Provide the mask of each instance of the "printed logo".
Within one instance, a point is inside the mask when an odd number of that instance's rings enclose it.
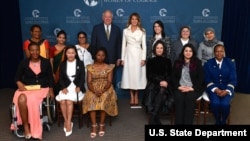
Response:
[[[33,16],[29,17],[24,17],[24,20],[25,24],[48,24],[49,20],[48,21],[48,17],[42,15],[38,9],[35,9],[31,10],[31,15]]]
[[[199,14],[201,16],[193,16],[193,23],[218,23],[218,17],[217,15],[213,15],[211,14],[211,10],[207,8],[205,8],[201,11],[201,15]]]
[[[76,17],[80,17],[81,16],[81,12],[83,12],[79,9],[75,9],[74,12],[74,16]]]
[[[53,31],[55,36],[57,36],[58,32],[62,30],[59,28],[55,28],[54,31]]]
[[[117,8],[119,9],[116,9],[115,14],[117,15],[113,15],[113,22],[118,23],[116,24],[121,24],[121,26],[122,26],[127,23],[128,19],[128,16],[125,15],[125,10],[121,8]]]
[[[116,14],[118,17],[122,17],[124,12],[124,10],[120,8],[116,10]]]
[[[207,17],[209,16],[210,12],[210,10],[206,8],[207,9],[203,9],[202,12],[202,16]]]
[[[81,11],[83,10],[78,9],[74,9],[73,13],[72,11],[73,15],[74,16],[68,16],[64,17],[66,18],[66,23],[78,23],[76,24],[83,23],[90,23],[90,17],[89,16],[85,16],[84,14],[85,13]]]
[[[92,7],[96,6],[98,4],[98,0],[83,0],[86,5]]]
[[[158,15],[152,15],[150,18],[150,22],[153,23],[157,20],[160,20],[164,23],[175,23],[175,16],[170,16],[172,15],[168,14],[172,12],[167,13],[169,12],[166,10],[168,9],[162,8],[161,7],[158,11]]]
[[[165,17],[167,14],[167,10],[164,8],[163,8],[159,10],[159,15],[163,17]]]
[[[32,15],[34,18],[38,18],[40,14],[39,10],[36,9],[32,11]]]

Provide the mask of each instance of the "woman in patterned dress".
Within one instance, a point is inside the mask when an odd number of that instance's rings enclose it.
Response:
[[[109,116],[114,116],[118,115],[117,100],[117,98],[116,93],[112,85],[113,75],[113,70],[115,66],[114,64],[106,64],[105,62],[105,58],[107,55],[106,49],[104,48],[98,48],[94,56],[94,64],[89,64],[87,67],[87,77],[88,89],[83,100],[83,114],[85,114],[89,112],[91,120],[92,126],[91,132],[90,135],[91,139],[96,137],[97,127],[96,114],[99,110],[100,114],[100,116],[99,133],[98,131],[99,136],[104,136],[105,132],[105,120],[106,114],[111,115]]]

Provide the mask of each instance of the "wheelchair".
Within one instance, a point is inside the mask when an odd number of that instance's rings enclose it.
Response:
[[[42,102],[40,105],[40,117],[41,123],[43,126],[43,130],[48,131],[50,131],[51,127],[50,126],[55,122],[56,118],[56,107],[55,100],[48,97],[46,97]],[[24,130],[22,125],[18,125],[17,122],[17,118],[16,107],[14,103],[13,102],[10,106],[10,111],[11,127],[12,133],[18,137],[19,138],[23,138],[24,136]]]

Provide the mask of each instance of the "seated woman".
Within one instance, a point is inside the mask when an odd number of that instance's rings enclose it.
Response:
[[[84,95],[83,94],[85,91],[84,82],[85,84],[85,71],[84,73],[85,68],[83,63],[80,60],[78,56],[77,51],[75,46],[67,46],[65,50],[65,52],[64,61],[60,64],[59,71],[59,82],[61,89],[56,97],[56,101],[60,101],[60,106],[64,120],[64,128],[65,136],[68,136],[72,134],[73,123],[71,122],[73,111],[73,102],[77,100],[77,95],[78,93],[78,101],[82,100]]]
[[[40,118],[40,111],[39,106],[43,100],[47,96],[51,96],[49,97],[54,98],[53,87],[53,82],[54,82],[51,65],[49,60],[44,58],[40,56],[40,48],[37,43],[31,42],[28,47],[30,57],[23,60],[22,61],[19,66],[15,78],[18,89],[15,92],[14,96],[13,101],[16,107],[17,117],[17,122],[20,126],[22,124],[24,128],[24,134],[26,139],[30,139],[31,137],[39,139],[42,139],[42,133],[43,129]],[[26,87],[30,85],[37,85],[37,90],[30,90]]]
[[[230,103],[234,95],[234,89],[237,83],[236,69],[235,62],[233,59],[226,58],[225,55],[225,49],[223,45],[221,44],[217,44],[214,48],[214,53],[215,57],[207,61],[204,66],[205,74],[205,82],[207,87],[206,90],[210,99],[210,101],[211,109],[215,117],[216,123],[217,124],[226,124],[226,121],[229,115],[230,109]]]
[[[201,62],[201,60],[197,58],[195,49],[193,45],[191,44],[185,44],[179,56],[179,58],[174,62],[173,69],[172,78],[174,94],[175,108],[175,124],[179,124],[192,125],[195,111],[196,100],[201,94],[204,90],[204,75],[203,68]]]
[[[99,136],[104,136],[105,132],[105,120],[106,114],[111,115],[109,116],[114,116],[118,115],[117,98],[116,93],[112,85],[113,75],[113,70],[115,66],[114,64],[110,64],[110,65],[105,63],[105,59],[107,55],[106,49],[102,47],[98,48],[94,56],[94,64],[89,64],[87,67],[87,78],[88,88],[86,92],[85,96],[83,100],[83,114],[89,112],[91,120],[92,126],[91,132],[90,135],[91,139],[96,137],[97,128],[96,113],[98,110],[100,113]]]
[[[147,111],[150,115],[149,125],[150,124],[161,124],[160,120],[158,116],[160,112],[161,112],[163,107],[166,107],[165,103],[166,105],[167,98],[170,98],[170,92],[169,85],[172,69],[172,65],[170,59],[169,59],[165,56],[164,55],[166,51],[165,43],[161,40],[156,41],[156,42],[153,47],[153,51],[152,51],[155,57],[152,58],[147,61],[146,69],[147,75],[147,81],[148,79],[147,85],[144,96],[144,101],[142,102],[146,107]],[[172,107],[167,107],[170,108]]]

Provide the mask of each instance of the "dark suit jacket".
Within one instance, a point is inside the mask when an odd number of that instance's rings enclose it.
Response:
[[[234,93],[234,87],[236,86],[237,82],[237,77],[235,61],[236,60],[227,58],[224,57],[220,69],[217,65],[217,63],[215,58],[210,59],[206,62],[204,66],[205,76],[205,80],[207,87],[207,89],[208,93],[212,93],[212,89],[216,87],[220,89],[227,90],[229,90],[232,94],[233,97]]]
[[[202,61],[198,59],[190,63],[189,67],[190,69],[190,76],[193,86],[194,90],[197,94],[197,98],[198,97],[202,94],[205,89],[204,74],[203,68],[201,62]],[[172,82],[174,90],[177,90],[180,85],[179,81],[180,81],[182,73],[182,69],[183,63],[182,61],[176,60],[174,63],[172,74]]]
[[[16,81],[20,81],[26,85],[34,85],[38,84],[42,86],[40,87],[44,87],[42,88],[48,87],[52,88],[54,84],[54,80],[52,72],[52,68],[49,60],[42,57],[40,57],[41,64],[40,65],[41,71],[40,73],[36,75],[31,69],[29,66],[30,59],[28,58],[25,59],[20,63],[16,73],[15,80]]]
[[[120,59],[121,57],[121,39],[122,41],[121,31],[119,27],[113,24],[111,24],[111,29],[110,36],[109,40],[107,39],[105,30],[104,23],[100,23],[100,24],[94,26],[91,37],[91,45],[90,49],[89,49],[92,55],[93,56],[94,56],[96,49],[100,47],[104,47],[107,49],[107,53],[106,62],[110,64],[116,64],[117,59]]]
[[[84,86],[85,80],[85,68],[83,64],[80,60],[77,60],[76,65],[76,73],[75,78],[73,82],[76,86],[76,87],[80,87],[81,91],[84,93],[86,91]],[[67,65],[66,61],[63,61],[60,65],[59,72],[60,70],[59,75],[59,83],[62,89],[63,88],[67,88],[70,84],[71,82],[67,75]]]

